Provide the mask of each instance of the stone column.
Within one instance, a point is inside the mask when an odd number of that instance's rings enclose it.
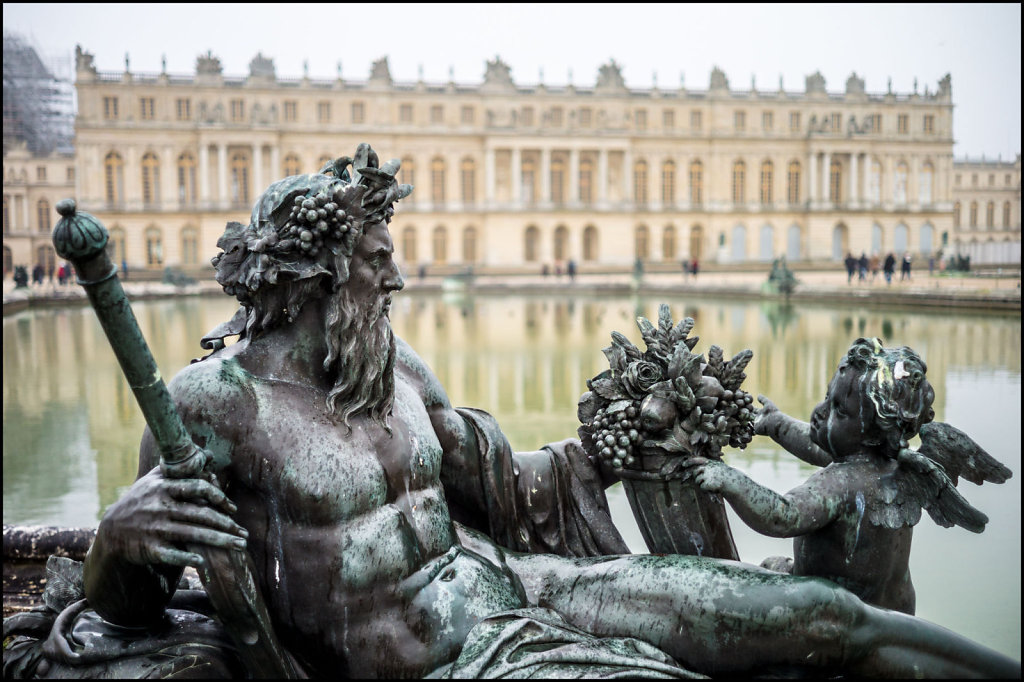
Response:
[[[209,163],[208,144],[202,141],[199,147],[199,181],[200,203],[205,206],[210,199],[209,176]]]
[[[496,164],[496,153],[495,149],[488,147],[485,151],[485,201],[488,206],[492,206],[495,200]]]
[[[20,196],[22,212],[22,224],[21,229],[28,231],[32,231],[30,222],[29,205],[29,199],[27,193],[21,197]]]
[[[254,192],[254,196],[259,196],[265,188],[263,176],[263,147],[262,142],[256,142],[253,146],[253,168]]]
[[[596,196],[598,204],[603,205],[607,203],[608,167],[608,149],[599,149],[598,178],[598,184]]]
[[[811,152],[809,159],[809,171],[807,175],[809,187],[808,188],[808,197],[811,207],[813,208],[817,199],[817,194],[816,187],[818,179],[817,172],[817,152]]]
[[[550,181],[551,165],[551,152],[550,148],[541,148],[541,162],[540,166],[541,180],[541,194],[539,203],[546,204],[551,201],[551,185]]]
[[[521,203],[522,195],[522,180],[521,151],[519,148],[512,148],[511,165],[512,201],[518,210]]]
[[[579,202],[579,165],[580,151],[577,149],[571,149],[569,154],[568,189],[567,203],[574,205]]]
[[[227,177],[227,153],[226,144],[222,143],[217,145],[218,153],[218,164],[219,200],[220,205],[227,205],[230,201],[230,194],[228,190]]]

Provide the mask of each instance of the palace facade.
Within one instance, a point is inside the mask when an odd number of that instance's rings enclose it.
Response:
[[[953,199],[953,247],[949,252],[969,256],[972,263],[1011,264],[1021,265],[1021,163],[1019,154],[1014,161],[975,159],[954,160]]]
[[[833,262],[852,252],[909,252],[925,257],[965,242],[955,224],[952,100],[950,76],[918,93],[869,93],[856,73],[847,78],[844,92],[829,92],[821,74],[808,75],[802,92],[755,86],[736,90],[716,67],[706,89],[627,87],[615,61],[601,67],[593,87],[518,85],[501,59],[488,62],[482,84],[394,82],[385,57],[375,63],[367,80],[278,78],[272,61],[257,54],[246,77],[224,76],[218,58],[203,54],[191,76],[98,71],[90,54],[76,50],[75,192],[80,207],[101,219],[111,232],[112,257],[136,272],[171,267],[205,275],[226,221],[247,221],[254,200],[269,183],[283,176],[316,171],[332,158],[353,153],[359,142],[369,142],[382,158],[401,159],[401,181],[415,185],[414,194],[399,205],[393,226],[397,255],[405,268],[444,272],[535,272],[575,261],[581,272],[624,270],[640,258],[650,268],[678,269],[682,259],[726,265],[765,262],[784,254],[790,262]],[[35,242],[8,238],[7,155],[5,155],[5,258],[17,247],[13,260],[34,259]],[[1019,264],[1019,161],[1011,231]],[[32,195],[22,229],[43,231]]]

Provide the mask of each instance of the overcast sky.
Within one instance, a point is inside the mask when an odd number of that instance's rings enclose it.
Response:
[[[510,65],[516,83],[564,85],[593,86],[600,65],[614,59],[621,65],[627,86],[677,88],[682,77],[690,89],[707,89],[712,66],[722,67],[734,89],[749,89],[753,77],[758,89],[777,90],[781,75],[787,91],[803,91],[804,77],[820,69],[830,92],[842,92],[851,71],[865,78],[868,92],[885,92],[889,77],[895,92],[934,89],[947,72],[953,77],[955,156],[1013,159],[1021,150],[1021,5],[958,5],[852,5],[510,4],[330,4],[140,5],[4,3],[4,30],[22,34],[46,56],[70,58],[77,43],[93,55],[100,71],[123,71],[126,52],[134,72],[159,72],[165,55],[169,74],[194,74],[196,56],[210,50],[221,59],[225,74],[243,76],[257,51],[274,59],[278,77],[300,77],[307,59],[311,78],[335,78],[339,60],[345,79],[366,80],[372,61],[387,55],[394,80],[415,81],[446,82],[451,68],[459,83],[481,83],[487,60],[499,56]]]

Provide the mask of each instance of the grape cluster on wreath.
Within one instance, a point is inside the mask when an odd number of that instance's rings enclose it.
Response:
[[[668,305],[661,304],[657,326],[640,316],[637,323],[647,348],[643,353],[620,332],[612,332],[612,346],[603,349],[611,367],[587,382],[589,390],[580,401],[581,439],[588,450],[616,470],[639,468],[640,453],[653,447],[665,454],[695,455],[719,458],[723,447],[745,448],[752,438],[755,413],[752,395],[739,388],[746,377],[743,371],[754,354],[746,349],[726,362],[721,347],[711,346],[706,357],[691,352],[699,338],[688,336],[694,325],[693,318],[686,318],[674,327]]]

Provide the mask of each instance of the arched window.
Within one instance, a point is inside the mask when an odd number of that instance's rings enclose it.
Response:
[[[1010,226],[1011,216],[1011,205],[1009,201],[1005,201],[1003,205],[1002,214],[1002,227],[1007,230]]]
[[[760,187],[760,202],[764,205],[770,205],[773,201],[773,165],[771,161],[766,160],[761,164]]]
[[[560,156],[554,156],[551,161],[550,178],[550,183],[551,201],[557,204],[561,204],[565,202],[565,177],[566,173],[565,166],[565,160]]]
[[[461,183],[462,201],[466,204],[471,204],[475,203],[476,178],[476,170],[474,158],[466,157],[461,162],[460,174],[461,178]]]
[[[689,170],[690,192],[690,201],[692,206],[696,207],[702,205],[703,191],[703,167],[701,161],[695,159],[690,165]]]
[[[583,260],[590,262],[598,261],[599,256],[599,237],[597,229],[593,225],[589,225],[584,229],[583,238]]]
[[[733,262],[743,262],[747,260],[746,243],[746,227],[741,224],[733,226],[731,235],[732,241],[732,258]]]
[[[768,224],[764,224],[760,229],[759,238],[759,259],[763,262],[770,262],[774,257],[774,231],[772,226]]]
[[[833,228],[832,243],[832,258],[836,261],[840,261],[844,258],[844,254],[849,251],[848,242],[848,230],[844,223],[839,223]]]
[[[907,186],[908,168],[906,163],[901,161],[897,164],[894,175],[893,182],[893,199],[896,204],[903,205],[907,203]]]
[[[230,162],[231,176],[231,198],[234,205],[240,208],[247,206],[250,201],[249,179],[250,173],[249,159],[248,154],[242,151],[238,151],[233,154]]]
[[[50,205],[47,199],[40,199],[37,203],[37,213],[39,232],[48,233],[51,229],[51,220]]]
[[[923,205],[928,205],[932,203],[933,197],[933,191],[934,169],[933,165],[929,162],[925,162],[920,172],[919,181],[919,202]]]
[[[907,227],[905,224],[901,223],[895,227],[893,234],[893,247],[896,254],[901,254],[908,250],[909,238],[909,232]]]
[[[417,261],[416,236],[416,232],[414,227],[409,226],[403,230],[401,243],[402,247],[402,255],[403,261],[407,264],[415,264]]]
[[[871,239],[871,249],[873,254],[879,254],[882,252],[883,238],[883,228],[877,223],[872,224]]]
[[[566,261],[569,257],[569,231],[563,224],[556,227],[554,234],[554,256],[556,261]]]
[[[589,203],[593,201],[593,160],[587,156],[580,159],[579,172],[579,200],[585,203]]]
[[[663,231],[662,238],[662,259],[666,261],[675,261],[677,254],[677,243],[676,230],[673,225],[666,225]]]
[[[976,201],[972,201],[970,205],[969,224],[970,228],[977,228],[978,224],[978,204]]]
[[[145,234],[147,266],[153,268],[162,267],[164,258],[162,240],[162,232],[157,226],[151,226],[146,229]]]
[[[635,258],[642,260],[648,260],[650,256],[649,249],[649,233],[648,228],[644,225],[639,225],[635,230]]]
[[[403,184],[407,184],[415,186],[415,165],[414,160],[410,157],[406,157],[401,160],[399,175],[399,182]],[[404,200],[411,203],[415,201],[416,193],[415,191]]]
[[[662,164],[661,185],[661,199],[664,204],[669,205],[674,205],[676,198],[676,164],[671,160],[667,160]]]
[[[286,177],[294,176],[301,174],[301,163],[299,158],[295,153],[290,153],[285,158],[283,162],[283,172]]]
[[[524,235],[524,262],[537,262],[539,259],[539,240],[540,242],[539,229],[535,226],[530,225],[526,229]]]
[[[44,273],[52,271],[55,269],[56,261],[54,249],[50,246],[46,245],[40,245],[36,250],[36,263],[42,265]]]
[[[115,225],[110,229],[107,250],[109,256],[115,265],[120,266],[126,259],[125,231],[120,227]]]
[[[868,198],[872,203],[878,205],[881,201],[882,171],[882,164],[877,160],[872,160],[869,167],[868,190]]]
[[[112,151],[106,155],[104,162],[105,198],[108,204],[119,204],[123,202],[124,198],[124,189],[123,172],[124,166],[122,157],[116,152]]]
[[[934,248],[934,239],[935,229],[930,223],[926,223],[921,227],[920,238],[920,252],[925,255],[933,253]]]
[[[646,161],[640,160],[634,164],[634,201],[639,204],[646,204],[648,201],[648,167]]]
[[[159,202],[159,162],[155,153],[151,152],[147,152],[142,159],[142,192],[144,204],[151,205]]]
[[[787,260],[794,262],[802,259],[802,251],[801,247],[802,239],[802,233],[799,225],[793,224],[788,228],[787,235],[787,247],[786,254]]]
[[[177,164],[177,179],[178,199],[180,204],[185,205],[191,205],[195,204],[197,198],[196,185],[196,161],[190,152],[184,152],[178,157]]]
[[[698,225],[694,225],[691,229],[690,234],[689,246],[690,258],[699,260],[703,259],[704,232],[702,226]]]
[[[476,262],[478,258],[477,251],[477,232],[475,228],[471,226],[464,227],[462,238],[462,259],[464,263],[471,264]]]
[[[193,266],[199,264],[198,247],[198,229],[188,226],[181,231],[182,249],[181,261],[183,265]]]
[[[447,236],[445,226],[436,226],[432,234],[433,256],[433,262],[436,264],[443,264],[447,262]]]
[[[787,187],[787,197],[788,203],[795,205],[800,203],[800,197],[801,167],[799,161],[793,160],[788,164]]]
[[[732,183],[732,198],[733,202],[738,204],[745,203],[745,163],[742,161],[736,161],[733,166]]]
[[[995,204],[993,201],[989,201],[986,206],[986,227],[991,230],[995,224]]]
[[[838,159],[833,158],[830,163],[829,179],[830,179],[829,193],[830,201],[834,203],[840,203],[842,200],[842,167],[841,163]]]
[[[954,205],[953,210],[953,227],[958,229],[961,225],[961,204],[958,200]]]
[[[431,197],[433,202],[438,203],[444,203],[446,195],[445,186],[446,165],[444,159],[440,157],[435,157],[431,162],[431,184],[432,190]]]

